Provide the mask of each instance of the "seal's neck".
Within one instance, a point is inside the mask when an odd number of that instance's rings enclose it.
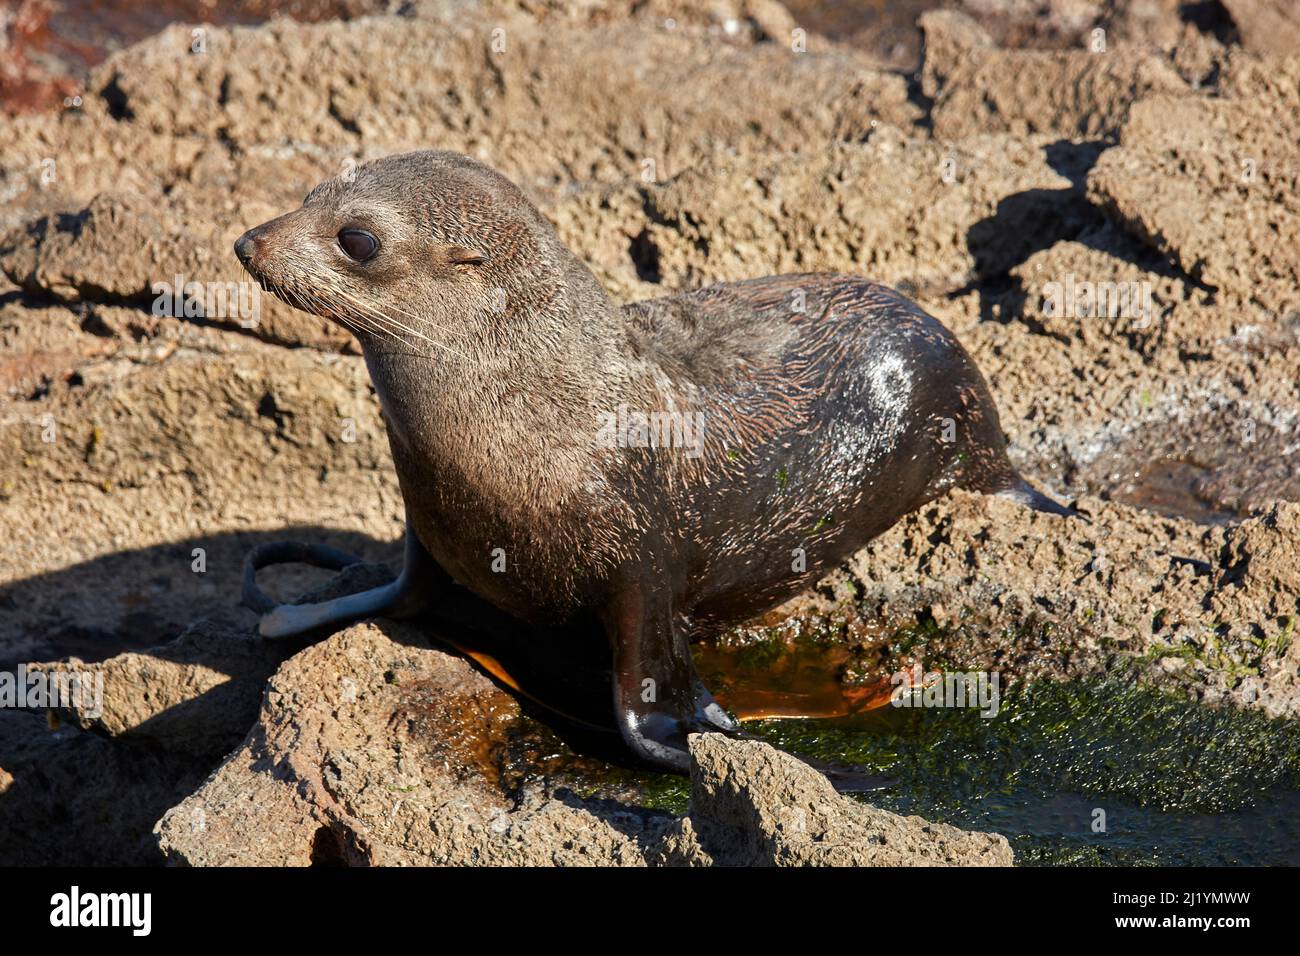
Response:
[[[390,375],[418,375],[425,388],[474,389],[484,395],[536,385],[549,388],[557,378],[569,378],[571,387],[587,386],[593,393],[605,393],[610,386],[606,372],[628,350],[627,338],[616,309],[589,268],[566,252],[567,262],[550,276],[530,276],[498,285],[487,284],[463,295],[440,296],[432,301],[411,303],[408,308],[418,314],[404,319],[415,333],[395,336],[367,333],[359,337],[376,384]]]
[[[552,282],[531,281],[523,290],[507,291],[504,307],[489,300],[468,304],[474,313],[447,318],[446,349],[410,350],[387,339],[367,338],[362,343],[368,367],[384,408],[391,440],[407,452],[406,460],[436,462],[456,472],[491,473],[506,481],[551,476],[562,484],[575,476],[561,473],[581,466],[594,442],[603,411],[628,400],[640,375],[618,312],[588,268],[572,256]]]

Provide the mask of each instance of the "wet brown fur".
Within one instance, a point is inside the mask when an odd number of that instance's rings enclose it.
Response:
[[[381,399],[409,521],[424,549],[454,580],[525,622],[550,623],[593,609],[614,633],[650,620],[694,636],[751,618],[800,590],[907,512],[954,486],[1001,492],[1017,486],[987,387],[967,355],[943,326],[895,292],[857,277],[833,274],[790,275],[730,283],[618,308],[517,187],[492,170],[457,154],[429,151],[382,159],[314,189],[300,209],[256,229],[250,272],[285,301],[348,325],[357,333]],[[621,405],[644,412],[672,411],[702,414],[702,453],[694,458],[681,448],[607,448],[598,439],[603,418]],[[334,238],[348,225],[370,229],[381,241],[381,253],[369,263],[353,263]],[[505,552],[506,573],[493,570],[495,548]],[[807,570],[793,570],[802,551]]]

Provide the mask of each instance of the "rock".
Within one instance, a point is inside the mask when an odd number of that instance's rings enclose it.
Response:
[[[1175,309],[1191,312],[1190,304],[1209,306],[1207,293],[1185,277],[1171,274],[1147,248],[1115,229],[1091,233],[1077,240],[1057,242],[1008,270],[1026,296],[1016,307],[1025,320],[1050,335],[1065,339],[1078,337],[1098,351],[1105,342],[1126,336],[1134,347],[1149,355],[1173,336],[1184,347],[1207,345],[1232,332],[1232,319],[1221,322],[1166,321],[1166,316]],[[1220,316],[1219,311],[1206,308],[1204,318]]]
[[[1179,0],[1112,0],[1104,3],[1097,0],[962,0],[960,8],[994,36],[999,46],[1038,49],[1086,48],[1093,39],[1093,31],[1102,28],[1109,42],[1121,41],[1166,51],[1178,42],[1184,25],[1179,15]]]
[[[857,554],[849,564],[865,606],[916,607],[959,600],[970,629],[958,628],[951,654],[975,668],[1011,670],[1024,677],[1079,677],[1113,669],[1120,660],[1135,664],[1165,661],[1178,666],[1161,674],[1165,681],[1209,700],[1230,700],[1239,706],[1259,707],[1271,716],[1300,716],[1292,633],[1300,614],[1300,538],[1292,530],[1300,516],[1300,505],[1289,501],[1226,531],[1087,499],[1081,503],[1091,520],[1088,525],[1024,510],[1009,502],[958,492],[904,519]],[[1255,673],[1254,689],[1240,685],[1241,674]],[[1186,667],[1189,649],[1197,664]]]
[[[0,219],[0,267],[27,293],[81,303],[151,305],[156,282],[246,283],[260,310],[254,328],[222,313],[206,320],[283,344],[340,350],[350,337],[329,323],[286,306],[247,281],[230,248],[242,231],[299,204],[308,189],[365,158],[433,146],[468,152],[495,165],[545,202],[565,193],[576,178],[588,189],[601,185],[664,181],[695,166],[703,155],[781,151],[790,143],[824,144],[862,139],[879,120],[907,126],[921,118],[902,78],[876,71],[862,54],[839,48],[795,54],[787,41],[747,47],[724,43],[697,27],[666,30],[656,22],[620,19],[562,32],[513,11],[429,9],[427,18],[370,17],[364,30],[351,23],[300,24],[285,19],[257,29],[209,27],[206,53],[192,54],[190,27],[177,24],[96,68],[83,112],[12,120],[11,164],[0,170],[0,191],[7,197]],[[788,34],[778,3],[755,3],[736,13]],[[338,62],[371,63],[374,44],[384,49],[383,68],[339,75]],[[628,236],[605,236],[625,256]],[[616,78],[593,90],[591,75]],[[556,148],[540,151],[530,145],[544,139]],[[497,30],[505,49],[491,49]]]
[[[978,133],[1007,132],[1017,135],[1052,134],[1068,137],[1112,136],[1119,130],[1134,103],[1155,92],[1179,92],[1187,86],[1165,58],[1135,46],[1108,47],[1105,52],[1005,50],[994,47],[988,35],[972,19],[956,11],[932,11],[919,19],[926,39],[921,89],[934,101],[931,116],[935,137],[949,141]]]
[[[743,17],[753,23],[761,38],[780,44],[790,45],[797,24],[794,18],[782,3],[772,0],[744,0],[742,7]]]
[[[567,791],[545,792],[511,778],[509,751],[526,732],[517,703],[464,661],[435,648],[413,627],[385,622],[355,625],[283,663],[268,685],[260,717],[244,743],[196,792],[165,813],[154,831],[169,862],[193,865],[625,865],[664,864],[885,865],[945,863],[1011,864],[1006,839],[891,815],[841,798],[818,772],[762,743],[694,737],[691,810],[687,820],[608,800],[582,799]]]
[[[740,28],[742,24],[750,24],[757,30],[753,39],[789,39],[787,27],[794,21],[780,0],[710,0],[704,3],[679,0],[498,0],[493,1],[487,7],[505,10],[519,9],[542,21],[558,18],[590,24],[637,20],[665,29],[700,28],[725,35],[731,43],[751,39]],[[415,5],[422,15],[436,15],[441,4],[424,1]]]
[[[97,663],[86,663],[74,657],[65,661],[28,665],[28,672],[90,674],[103,680],[103,703],[96,713],[79,708],[61,718],[112,735],[130,735],[133,741],[146,740],[162,748],[220,759],[239,743],[256,714],[257,701],[264,682],[286,651],[283,645],[259,640],[254,636],[255,616],[243,609],[232,609],[226,621],[207,619],[194,623],[175,642],[144,652],[127,652]]]
[[[1217,685],[1209,696],[1210,701],[1224,697],[1240,705],[1257,706],[1269,715],[1300,715],[1300,642],[1295,639],[1300,620],[1300,507],[1293,502],[1278,503],[1264,513],[1226,531],[1214,592],[1207,597],[1207,616],[1220,623],[1219,652],[1232,649],[1232,639],[1254,638],[1252,662],[1259,670],[1260,676],[1224,692]]]
[[[6,865],[135,865],[160,863],[162,858],[150,831],[160,815],[194,789],[243,740],[256,717],[267,678],[284,658],[301,648],[303,641],[267,642],[253,635],[254,615],[245,609],[226,607],[192,624],[175,640],[142,652],[121,653],[101,662],[86,663],[74,658],[60,662],[27,665],[27,673],[69,671],[103,678],[100,712],[58,710],[51,714],[0,709],[0,830],[9,836],[0,843],[0,861]],[[351,567],[326,587],[307,594],[308,599],[321,600],[391,579],[391,575],[376,566]],[[49,821],[60,821],[57,832],[50,832]]]
[[[660,865],[775,866],[895,866],[922,865],[1011,866],[1013,861],[1012,849],[1001,834],[971,833],[916,817],[904,817],[841,797],[821,774],[800,761],[761,742],[733,740],[714,734],[690,737],[692,790],[689,815],[671,826],[651,856]]]
[[[415,628],[385,623],[357,625],[307,649],[285,663],[269,682],[259,719],[244,744],[198,791],[162,816],[155,831],[168,861],[193,865],[302,865],[326,862],[379,865],[617,865],[643,862],[634,833],[655,815],[552,800],[516,807],[501,787],[510,734],[519,732],[519,705],[463,660],[436,649]]]
[[[207,54],[190,54],[190,29],[177,25],[101,65],[90,80],[96,93],[80,116],[28,118],[14,125],[14,154],[31,160],[6,171],[9,182],[32,201],[49,190],[72,191],[84,200],[115,183],[111,167],[128,164],[124,152],[145,135],[157,146],[134,154],[123,187],[154,195],[167,188],[169,206],[210,187],[237,189],[242,197],[300,202],[305,190],[360,157],[434,146],[478,155],[534,189],[581,179],[586,185],[641,179],[648,158],[660,180],[691,167],[702,153],[762,151],[864,135],[872,119],[905,125],[920,117],[902,78],[875,71],[860,53],[838,48],[795,55],[788,43],[733,46],[698,28],[668,30],[648,21],[617,21],[580,28],[523,16],[469,9],[430,11],[427,18],[368,17],[363,30],[350,23],[299,24],[281,20],[256,29],[209,28]],[[337,63],[369,63],[371,50],[383,48],[383,68],[338,74]],[[49,156],[56,141],[58,179],[42,186],[40,160]],[[217,192],[205,218],[223,220],[237,210]],[[547,152],[526,148],[541,137],[554,144]],[[222,144],[208,154],[195,148],[196,141]],[[591,75],[611,78],[594,90]],[[765,77],[762,85],[743,82],[750,75]]]
[[[625,190],[624,195],[578,198],[553,210],[562,232],[629,298],[654,296],[655,286],[684,287],[742,278],[760,272],[846,271],[871,276],[880,281],[938,297],[984,275],[1001,273],[1037,244],[1050,240],[1069,206],[1082,201],[1068,179],[1050,167],[1043,144],[985,135],[944,147],[882,123],[866,142],[833,146],[819,155],[759,161],[733,160],[721,168],[704,166],[657,185]],[[610,234],[631,234],[641,259],[638,283],[632,282],[626,250],[601,241]],[[576,227],[594,221],[603,224],[595,231]],[[1024,197],[1004,207],[1001,202],[1008,195]]]
[[[0,834],[0,866],[67,866],[156,865],[162,858],[149,830],[158,816],[200,785],[212,766],[208,755],[156,750],[149,742],[118,739],[85,732],[69,724],[52,731],[44,714],[0,708]]]
[[[291,309],[263,291],[239,267],[229,249],[239,231],[196,229],[192,220],[161,220],[139,194],[101,194],[83,208],[46,214],[0,238],[0,269],[26,293],[69,303],[132,306],[158,318],[177,321],[185,317],[251,333],[276,342],[337,349],[349,340],[347,334],[325,320]],[[184,291],[196,282],[203,287],[190,294]]]
[[[1121,132],[1120,146],[1103,154],[1088,176],[1089,195],[1136,236],[1176,262],[1185,274],[1218,290],[1241,307],[1240,322],[1274,321],[1300,309],[1300,233],[1290,212],[1300,179],[1294,148],[1300,134],[1293,103],[1281,97],[1219,98],[1158,96],[1135,105]],[[1300,78],[1300,59],[1277,64],[1294,78]]]
[[[53,384],[43,399],[15,407],[12,425],[0,430],[0,522],[11,531],[0,571],[0,662],[52,660],[67,654],[100,661],[125,649],[142,650],[170,641],[193,621],[218,613],[238,595],[243,556],[249,546],[270,538],[305,536],[375,560],[400,559],[387,544],[401,534],[401,510],[377,403],[370,391],[360,359],[274,348],[245,340],[245,347],[229,350],[177,348],[165,357],[120,358],[98,381],[85,363],[81,384]],[[298,570],[274,583],[290,595],[304,591],[314,580]]]
[[[1241,43],[1244,48],[1253,52],[1283,55],[1295,53],[1300,47],[1300,5],[1293,0],[1223,0],[1223,4],[1239,34]]]

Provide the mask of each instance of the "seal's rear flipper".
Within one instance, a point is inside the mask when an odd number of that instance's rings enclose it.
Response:
[[[412,584],[429,559],[408,524],[406,535],[405,559],[402,575],[389,584],[319,603],[293,605],[279,604],[263,592],[256,583],[256,571],[273,564],[300,563],[332,570],[340,570],[361,562],[360,558],[327,546],[286,541],[263,544],[252,549],[245,558],[242,588],[242,604],[262,615],[258,630],[263,637],[279,638],[299,635],[326,625],[349,623],[381,613],[391,617],[404,617],[422,610]]]
[[[241,602],[250,609],[262,615],[279,605],[259,588],[256,582],[256,571],[272,565],[290,563],[301,563],[332,570],[339,570],[361,562],[360,558],[337,549],[322,545],[313,545],[290,541],[277,541],[256,546],[246,554],[243,570]]]
[[[999,496],[1011,499],[1033,510],[1081,520],[1090,523],[1086,515],[1073,508],[1060,504],[1017,476],[1014,483],[1009,487],[996,492]]]
[[[400,579],[387,585],[337,598],[326,602],[298,605],[278,605],[262,616],[258,628],[262,637],[275,638],[295,636],[329,624],[351,623],[383,612],[390,608],[401,595]]]

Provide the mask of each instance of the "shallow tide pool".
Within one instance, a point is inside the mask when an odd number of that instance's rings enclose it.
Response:
[[[1242,865],[1300,864],[1300,722],[1271,719],[1257,712],[1202,706],[1157,689],[1114,678],[1064,682],[1043,681],[1003,690],[997,716],[984,718],[978,709],[878,707],[863,713],[820,719],[774,719],[746,722],[746,729],[791,752],[864,769],[891,779],[893,785],[861,798],[881,807],[971,829],[1000,832],[1010,840],[1020,865]],[[842,655],[826,645],[800,643],[705,651],[699,661],[706,680],[725,671],[721,684],[760,697],[824,696]],[[649,785],[649,802],[683,812],[687,795],[686,782],[664,777]]]

